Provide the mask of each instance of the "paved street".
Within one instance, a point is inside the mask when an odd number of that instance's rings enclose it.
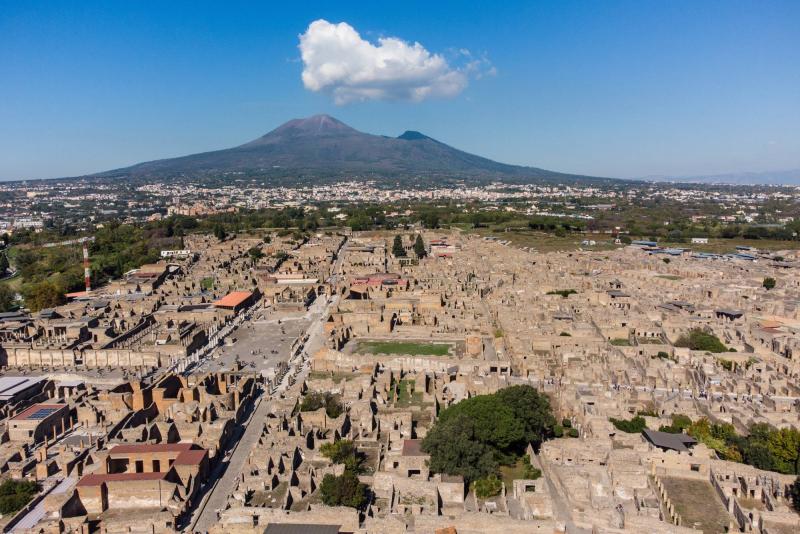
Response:
[[[217,483],[210,490],[208,497],[200,503],[200,507],[192,517],[191,532],[206,532],[217,521],[219,512],[224,509],[229,495],[234,491],[237,480],[252,449],[256,445],[272,405],[269,394],[265,393],[261,398],[251,417],[240,427],[241,437],[232,452],[228,461],[219,464],[212,475],[211,480],[218,479]],[[308,356],[323,346],[324,340],[323,320],[329,308],[338,301],[338,296],[328,300],[320,297],[304,316],[288,322],[287,326],[293,323],[309,325],[302,334],[309,337],[300,356],[290,363],[290,370],[275,395],[279,395],[288,388],[288,379],[291,374],[297,372],[299,381],[308,371]],[[271,345],[258,343],[258,331],[254,328],[262,326],[273,330],[277,325],[268,320],[254,326],[251,345],[245,345],[247,351],[256,344],[267,347]],[[281,346],[280,359],[290,359],[290,354],[288,348]]]

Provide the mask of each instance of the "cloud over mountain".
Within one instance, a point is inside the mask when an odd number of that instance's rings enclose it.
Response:
[[[430,52],[417,42],[411,43],[395,37],[382,37],[374,44],[366,40],[350,25],[345,22],[334,24],[321,19],[312,22],[300,38],[299,48],[304,66],[302,78],[305,87],[311,91],[329,93],[338,105],[367,100],[400,100],[416,102],[435,97],[453,97],[466,88],[470,76],[478,77],[480,67],[489,65],[485,60],[473,60],[466,51],[459,53],[470,60],[462,67],[450,65],[443,55]]]

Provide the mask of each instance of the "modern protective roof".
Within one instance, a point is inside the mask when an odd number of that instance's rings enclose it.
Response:
[[[697,443],[697,440],[683,433],[676,434],[645,429],[641,432],[649,442],[660,448],[673,450],[681,452],[688,451],[687,445],[693,445]]]
[[[62,409],[68,406],[65,404],[35,404],[13,417],[12,420],[42,420]]]
[[[243,291],[239,291],[230,293],[224,297],[214,302],[214,306],[221,307],[236,307],[240,305],[248,299],[252,297],[253,294],[251,292]]]

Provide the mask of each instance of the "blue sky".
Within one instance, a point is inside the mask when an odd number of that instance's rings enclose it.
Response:
[[[740,1],[429,2],[196,2],[25,2],[0,0],[0,179],[46,178],[96,172],[142,161],[237,145],[260,136],[288,119],[326,112],[363,131],[394,136],[413,128],[456,147],[504,162],[537,166],[560,171],[619,177],[699,174],[800,168],[800,2]],[[435,86],[431,97],[414,100],[387,80],[376,97],[363,99],[363,87],[345,87],[346,93],[334,92],[349,82],[335,79],[315,92],[304,87],[299,37],[317,19],[346,24],[375,47],[383,36],[418,44],[446,64],[437,74],[453,74],[457,84]],[[313,41],[320,53],[332,53],[324,40]],[[473,70],[466,66],[475,57],[481,60]]]

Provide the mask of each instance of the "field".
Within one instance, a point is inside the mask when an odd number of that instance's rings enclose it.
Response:
[[[525,229],[505,231],[503,227],[487,227],[473,228],[468,225],[457,225],[462,231],[484,237],[494,237],[500,240],[509,240],[514,247],[528,247],[540,252],[568,251],[580,249],[602,251],[612,250],[626,245],[614,245],[614,238],[608,234],[581,234],[577,233],[559,237],[549,233]],[[768,251],[789,250],[800,249],[800,241],[786,241],[767,239],[752,239],[736,238],[732,239],[710,238],[708,244],[691,244],[688,239],[681,243],[662,240],[658,242],[659,246],[670,248],[689,248],[696,252],[723,253],[733,252],[737,246],[746,246]],[[593,246],[585,246],[580,244],[585,240],[592,240],[597,243]]]
[[[402,355],[404,354],[422,356],[445,356],[449,354],[453,344],[445,343],[429,343],[396,341],[359,341],[355,352],[362,354],[391,354]]]
[[[682,518],[683,526],[698,529],[707,534],[717,534],[725,531],[730,522],[730,517],[720,501],[710,483],[705,480],[686,479],[665,477],[662,482],[677,512]]]
[[[742,238],[726,239],[718,239],[710,238],[708,244],[692,244],[689,239],[682,243],[663,241],[659,241],[659,245],[664,247],[689,248],[695,252],[704,252],[720,254],[734,252],[737,246],[745,246],[768,251],[791,250],[800,249],[800,241],[786,241],[766,239],[746,239]]]
[[[529,247],[541,252],[569,251],[578,249],[604,251],[621,247],[623,245],[615,245],[613,237],[607,234],[574,234],[560,237],[544,232],[532,230],[525,230],[495,231],[490,228],[467,228],[465,232],[487,237],[494,237],[500,240],[507,240],[517,247]],[[584,240],[594,240],[597,244],[593,246],[584,246],[580,244]]]

